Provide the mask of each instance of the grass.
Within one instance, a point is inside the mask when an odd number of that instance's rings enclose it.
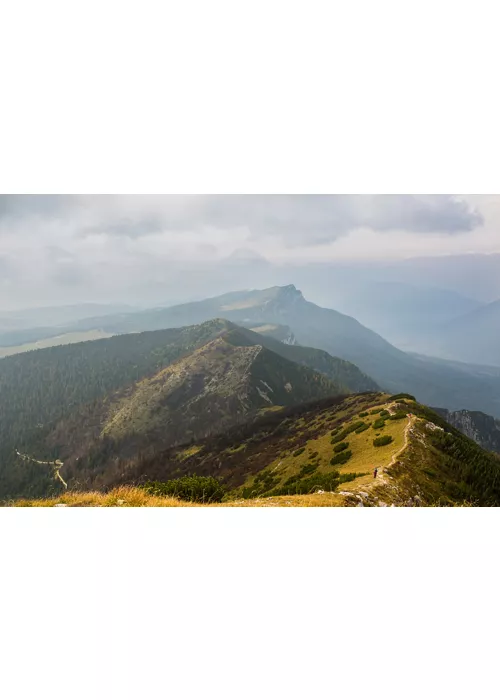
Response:
[[[144,489],[123,486],[112,490],[108,493],[92,492],[69,492],[55,498],[51,498],[35,500],[29,499],[20,499],[11,504],[16,507],[53,507],[57,504],[63,504],[70,507],[191,507],[199,505],[169,497],[160,497],[149,495]]]
[[[119,487],[106,494],[95,492],[70,492],[57,498],[35,500],[25,499],[15,501],[11,505],[15,507],[54,507],[58,504],[64,504],[69,507],[203,507],[208,508],[217,507],[338,507],[343,505],[343,499],[340,495],[330,493],[292,496],[279,496],[270,498],[240,499],[218,504],[212,504],[206,506],[172,498],[150,496],[142,489],[131,487]]]
[[[330,461],[334,455],[334,447],[331,443],[332,420],[343,430],[359,422],[360,406],[346,401],[348,408],[342,412],[342,418],[335,412],[323,414],[320,422],[321,432],[313,439],[308,439],[307,435],[313,426],[319,427],[317,417],[310,420],[300,418],[300,429],[295,422],[293,444],[256,474],[247,478],[244,484],[223,503],[206,506],[196,503],[196,507],[323,507],[344,505],[345,499],[340,493],[333,493],[269,497],[265,495],[242,499],[239,489],[256,487],[260,475],[268,473],[273,477],[272,490],[278,491],[287,479],[298,475],[303,468],[314,468],[316,474],[328,474],[337,469],[343,475],[354,473],[358,475],[356,479],[339,487],[339,491],[355,491],[374,483],[372,471],[374,466],[384,467],[390,464],[392,458],[403,446],[406,421],[390,421],[386,426],[386,433],[392,437],[391,444],[377,448],[373,446],[373,431],[366,431],[359,433],[349,432],[349,448],[353,453],[347,464],[331,466]],[[96,492],[90,493],[69,492],[57,498],[38,500],[21,500],[11,504],[19,507],[30,506],[50,507],[60,503],[74,507],[82,506],[115,507],[194,507],[191,503],[181,501],[175,498],[149,495],[144,490],[131,487],[120,487],[106,494]],[[235,452],[242,450],[243,444],[237,442],[231,449]],[[196,451],[197,446],[191,446],[181,455],[186,458],[191,450]],[[378,410],[385,410],[390,403],[379,405]],[[304,464],[314,458],[314,465]],[[301,441],[308,451],[299,447]]]
[[[315,459],[319,462],[318,473],[328,473],[337,468],[340,474],[352,472],[366,475],[357,479],[353,482],[355,487],[366,484],[373,480],[372,469],[376,466],[384,466],[390,464],[393,454],[403,447],[406,421],[392,421],[386,428],[385,432],[393,438],[391,444],[378,448],[373,446],[373,432],[366,430],[360,433],[350,432],[348,437],[350,450],[352,455],[346,464],[337,464],[332,466],[330,463],[334,455],[335,444],[332,444],[331,428],[327,428],[328,422],[326,420],[325,432],[317,438],[307,441],[307,449],[313,453],[318,453]],[[293,455],[299,450],[294,450],[280,456],[266,467],[274,476],[279,477],[281,486],[288,479],[299,472],[304,460],[304,453]],[[351,416],[339,426],[340,432],[359,422],[359,411],[351,412]],[[256,478],[252,476],[245,481],[244,487],[253,486]],[[302,418],[299,434],[307,430],[308,426]],[[390,403],[378,405],[377,410],[386,410]],[[338,419],[340,413],[330,415],[329,419]],[[342,411],[342,419],[349,415],[349,411]]]

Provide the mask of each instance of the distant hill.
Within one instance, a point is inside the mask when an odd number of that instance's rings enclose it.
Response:
[[[51,333],[52,327],[65,327],[90,317],[99,318],[103,316],[120,313],[129,313],[134,311],[134,307],[124,304],[106,304],[89,303],[82,304],[22,309],[15,311],[0,311],[0,346],[5,344],[18,344],[25,341],[21,335],[19,341],[15,333],[27,329],[38,329],[38,333]],[[31,339],[38,340],[44,336],[40,335]]]
[[[39,467],[19,463],[14,450],[48,460],[57,458],[87,464],[88,469],[118,467],[121,457],[142,450],[155,449],[221,430],[266,410],[342,393],[372,390],[378,386],[351,364],[314,349],[289,346],[221,319],[216,319],[196,326],[116,336],[106,339],[26,353],[0,360],[0,495],[44,491],[51,482],[42,480]]]
[[[108,334],[123,334],[200,324],[212,318],[222,318],[247,327],[276,327],[278,331],[264,331],[281,333],[284,326],[289,329],[293,342],[320,350],[352,363],[384,389],[390,392],[409,391],[427,405],[439,405],[451,410],[467,409],[480,411],[500,417],[500,369],[470,367],[429,357],[408,354],[398,349],[350,316],[311,303],[292,285],[261,290],[241,291],[201,301],[170,307],[82,320],[73,326],[74,331],[98,331]]]
[[[287,326],[299,344],[324,350],[330,354],[353,363],[385,389],[391,392],[410,391],[426,404],[444,406],[452,411],[466,407],[472,410],[480,410],[500,417],[500,370],[469,368],[422,356],[416,357],[399,350],[354,319],[331,309],[323,308],[305,300],[303,295],[292,285],[261,290],[235,292],[211,299],[164,309],[159,309],[102,320],[101,328],[109,332],[118,333],[202,322],[208,318],[221,317],[242,325],[258,327],[264,325]],[[96,321],[90,321],[91,328]]]
[[[440,356],[470,363],[500,366],[500,300],[483,306],[457,318],[441,327],[436,334],[434,343],[435,353]]]
[[[332,297],[337,302],[332,305],[340,311],[354,317],[363,324],[381,335],[387,340],[401,349],[415,352],[430,353],[436,350],[435,338],[443,326],[464,315],[478,310],[483,304],[452,291],[435,287],[420,287],[413,285],[391,282],[360,283],[336,292]]]

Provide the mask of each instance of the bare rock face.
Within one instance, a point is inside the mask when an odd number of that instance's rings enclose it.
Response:
[[[456,411],[449,411],[445,409],[433,409],[444,417],[447,422],[478,444],[484,449],[495,452],[500,453],[500,420],[481,412],[464,410]]]

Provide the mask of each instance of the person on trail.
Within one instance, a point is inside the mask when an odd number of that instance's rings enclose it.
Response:
[[[378,467],[375,467],[374,472],[374,479],[376,479],[378,474]]]

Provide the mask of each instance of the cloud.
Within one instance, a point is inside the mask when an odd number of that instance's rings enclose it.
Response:
[[[482,223],[482,215],[463,200],[450,195],[227,195],[174,197],[153,197],[112,201],[104,217],[111,216],[111,221],[103,221],[101,227],[106,233],[136,237],[161,232],[175,232],[198,231],[209,235],[209,229],[229,231],[246,230],[250,241],[277,235],[285,245],[295,245],[305,242],[309,244],[328,242],[359,228],[368,228],[379,232],[395,230],[410,232],[454,234],[472,230]]]
[[[58,196],[0,195],[0,219],[19,220],[32,218],[65,219],[77,225],[77,234],[81,236],[104,234],[121,237],[136,238],[164,233],[179,234],[189,232],[201,234],[208,238],[214,230],[231,232],[245,231],[249,241],[277,235],[285,245],[310,244],[332,241],[356,229],[365,228],[380,232],[397,230],[403,232],[452,234],[470,231],[484,223],[481,214],[464,200],[452,195],[90,195]]]
[[[24,220],[34,217],[49,218],[68,214],[73,206],[77,204],[78,200],[76,195],[34,195],[12,194],[4,194],[0,196],[0,221],[5,220],[9,221]]]
[[[441,254],[461,247],[490,249],[500,221],[500,211],[487,204],[490,229],[483,226],[483,198],[461,198],[451,195],[0,195],[0,275],[10,279],[9,296],[0,298],[0,306],[83,301],[138,301],[210,295],[236,288],[294,281],[292,265],[340,259],[412,256],[435,250]]]

